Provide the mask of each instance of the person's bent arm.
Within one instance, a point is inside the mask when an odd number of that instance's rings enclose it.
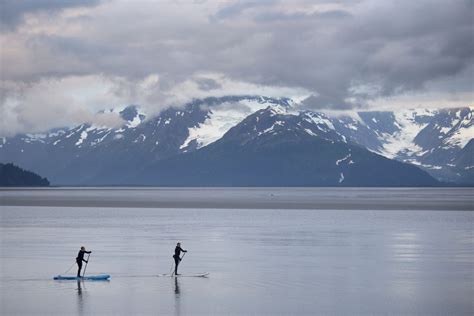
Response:
[[[84,253],[90,254],[92,251],[84,251]],[[83,258],[82,260],[87,263],[89,262]]]

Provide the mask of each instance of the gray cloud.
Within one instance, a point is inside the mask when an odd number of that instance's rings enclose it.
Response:
[[[198,88],[201,90],[207,91],[214,90],[222,88],[221,84],[219,84],[216,80],[209,78],[200,78],[196,80],[197,85],[198,83]]]
[[[9,29],[13,28],[19,24],[25,14],[30,13],[59,11],[63,9],[75,7],[80,7],[96,5],[101,1],[99,0],[5,0],[0,2],[0,27]]]
[[[229,4],[218,10],[215,14],[210,17],[211,21],[233,18],[240,16],[245,10],[260,8],[268,6],[277,2],[278,1],[272,0],[238,0]]]
[[[278,22],[287,21],[301,21],[306,20],[308,21],[316,19],[340,19],[349,18],[353,16],[348,12],[343,10],[332,10],[327,12],[305,13],[291,13],[291,14],[279,12],[264,12],[256,16],[255,19],[256,22],[271,22],[280,21]]]
[[[181,89],[193,88],[189,91],[214,93],[227,87],[214,78],[196,77],[193,85],[185,84],[192,76],[209,73],[216,74],[233,81],[273,87],[290,87],[307,90],[313,95],[304,102],[305,107],[340,109],[366,106],[372,102],[410,93],[436,93],[436,98],[443,94],[446,99],[470,95],[474,60],[473,21],[473,0],[424,0],[412,1],[348,0],[240,1],[226,2],[204,1],[162,1],[158,2],[117,0],[101,4],[71,16],[51,14],[66,7],[83,5],[85,1],[44,1],[40,7],[36,1],[8,1],[3,13],[7,24],[19,26],[14,30],[10,29],[1,33],[3,48],[0,54],[1,80],[7,82],[1,93],[11,97],[12,86],[26,84],[33,86],[39,81],[75,77],[100,76],[112,83],[109,102],[147,102],[149,106],[162,107]],[[33,21],[25,21],[20,18],[26,13],[42,12]],[[145,80],[154,74],[158,79],[150,83]],[[18,107],[26,107],[27,100],[19,103]],[[466,98],[465,104],[472,103],[472,99]],[[75,105],[78,109],[82,105],[77,101]],[[453,81],[458,88],[453,91]],[[89,5],[98,2],[86,1]]]
[[[309,97],[303,100],[299,106],[303,109],[311,109],[316,110],[329,109],[348,110],[354,107],[354,104],[350,104],[343,100],[339,96],[321,95],[310,95]]]

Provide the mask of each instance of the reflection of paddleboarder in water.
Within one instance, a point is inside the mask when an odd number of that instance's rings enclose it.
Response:
[[[78,279],[77,282],[77,314],[82,315],[84,314],[84,297],[82,288],[82,284],[80,283],[83,281]]]
[[[178,282],[178,278],[174,278],[175,280],[175,293],[178,297],[180,293],[179,283]]]
[[[77,284],[78,288],[77,287],[78,295],[81,296],[82,294],[81,280],[77,280]]]
[[[175,263],[175,272],[174,270],[175,275],[179,275],[178,272],[178,266],[181,260],[180,253],[181,255],[181,251],[182,252],[186,253],[188,251],[183,249],[182,250],[180,242],[178,242],[176,247],[175,248],[175,252],[173,256]]]

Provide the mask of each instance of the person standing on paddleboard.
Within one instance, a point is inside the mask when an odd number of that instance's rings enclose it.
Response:
[[[175,275],[179,275],[178,272],[178,266],[181,260],[180,253],[181,255],[181,251],[182,252],[186,253],[188,251],[182,249],[181,246],[180,242],[178,242],[175,248],[175,253],[173,256],[175,263]]]
[[[80,273],[82,268],[82,263],[83,261],[87,263],[88,261],[84,259],[84,254],[89,254],[92,252],[90,251],[86,251],[85,247],[83,246],[81,246],[80,250],[76,258],[76,262],[78,266],[77,278],[78,277],[80,277]]]

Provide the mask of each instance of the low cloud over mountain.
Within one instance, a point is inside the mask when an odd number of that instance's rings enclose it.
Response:
[[[465,0],[447,2],[443,0],[396,1],[363,0],[351,1],[306,0],[286,1],[120,1],[10,1],[2,1],[1,54],[0,105],[1,135],[44,130],[62,125],[72,126],[79,122],[78,113],[88,112],[92,115],[101,109],[122,104],[140,104],[154,114],[171,105],[183,104],[194,98],[240,94],[272,95],[266,90],[286,89],[280,96],[304,95],[309,98],[302,104],[309,109],[336,109],[384,107],[398,108],[407,106],[438,107],[466,106],[473,103],[472,82],[474,47],[472,39],[473,1]],[[260,91],[244,91],[249,85]]]

